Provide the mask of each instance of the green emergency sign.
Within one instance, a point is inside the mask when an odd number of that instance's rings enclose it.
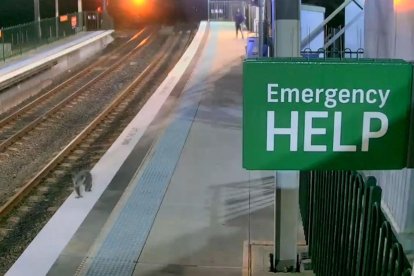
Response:
[[[298,170],[321,169],[401,169],[407,166],[407,156],[413,73],[411,64],[400,60],[338,60],[268,59],[263,60],[245,60],[243,71],[244,88],[243,107],[243,167],[252,170]]]

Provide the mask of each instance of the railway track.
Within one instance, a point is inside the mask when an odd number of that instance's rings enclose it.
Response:
[[[7,158],[7,148],[18,141],[22,137],[42,122],[52,116],[66,105],[72,101],[76,101],[76,97],[81,97],[88,92],[88,89],[102,79],[117,71],[126,60],[144,47],[153,34],[153,32],[139,41],[140,35],[146,31],[142,30],[135,35],[135,38],[130,40],[118,49],[114,54],[121,57],[113,63],[109,60],[101,59],[95,63],[89,66],[71,78],[16,111],[8,116],[0,120],[0,152]],[[80,87],[77,89],[72,89],[75,87]]]
[[[4,187],[8,182],[11,187],[17,188],[33,176],[42,164],[48,162],[52,153],[47,153],[43,148],[52,151],[59,151],[65,144],[59,134],[64,134],[68,139],[76,134],[76,130],[85,125],[116,96],[125,83],[129,83],[136,72],[140,72],[144,64],[137,64],[135,70],[130,70],[130,63],[141,58],[149,52],[154,52],[154,45],[164,40],[156,35],[158,31],[154,30],[140,38],[134,39],[127,43],[126,47],[114,53],[116,60],[110,57],[99,66],[93,65],[94,68],[101,68],[104,64],[108,67],[92,77],[87,74],[91,69],[89,68],[78,74],[70,81],[66,82],[42,96],[40,100],[35,100],[2,120],[2,125],[0,129],[0,192],[0,204],[4,203],[5,197],[13,193],[8,187]],[[46,140],[44,131],[55,131]],[[77,113],[83,108],[82,115]],[[24,157],[24,155],[31,156],[31,158]],[[59,138],[55,140],[52,135]],[[77,80],[82,78],[83,82]],[[18,169],[17,173],[12,171]],[[131,74],[126,74],[125,70]]]
[[[86,125],[64,148],[54,155],[52,159],[18,190],[0,209],[0,238],[0,253],[3,248],[7,247],[10,251],[9,255],[17,257],[18,248],[22,248],[21,243],[28,244],[37,232],[28,233],[23,230],[38,225],[34,228],[39,229],[60,205],[73,191],[70,178],[71,171],[81,168],[91,168],[94,164],[106,151],[150,96],[160,82],[179,58],[191,40],[193,33],[183,31],[175,35],[170,35],[163,45],[152,59],[131,83],[123,88],[121,92]],[[49,124],[47,119],[37,124],[38,131],[32,130],[28,133],[34,133],[42,131],[42,124]],[[61,108],[51,113],[64,116]],[[23,139],[27,138],[27,133],[17,139]],[[19,242],[15,241],[13,237],[19,237]],[[73,100],[68,102],[73,104]],[[71,109],[70,105],[66,108]]]

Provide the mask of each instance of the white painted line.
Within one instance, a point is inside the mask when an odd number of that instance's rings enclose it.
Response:
[[[189,65],[200,45],[207,27],[207,22],[202,22],[191,44],[174,68],[137,115],[92,170],[93,180],[93,191],[89,193],[84,193],[83,199],[76,199],[73,193],[58,210],[19,258],[5,275],[14,276],[29,275],[34,276],[46,275],[56,260],[107,187],[121,166],[140,139],[157,114],[163,104],[174,88]]]
[[[0,83],[17,76],[35,68],[53,60],[54,60],[68,54],[69,53],[77,50],[87,45],[113,33],[113,30],[108,30],[98,35],[67,48],[60,51],[58,53],[52,54],[46,57],[36,61],[30,64],[22,66],[22,67],[8,73],[6,73],[0,76]]]

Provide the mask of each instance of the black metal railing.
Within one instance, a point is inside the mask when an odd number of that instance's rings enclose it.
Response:
[[[311,59],[320,58],[330,58],[351,59],[362,59],[364,56],[364,49],[360,48],[356,50],[351,50],[350,48],[342,49],[344,50],[334,48],[330,50],[325,49],[321,48],[317,50],[316,51],[309,48],[306,48],[301,51],[301,56],[307,58]]]
[[[300,190],[300,207],[306,240],[309,246],[309,253],[312,260],[312,267],[316,275],[395,275],[410,276],[412,268],[401,246],[392,230],[391,226],[381,209],[381,188],[377,186],[375,178],[371,177],[366,179],[359,173],[347,171],[313,171],[301,173]]]
[[[61,17],[43,19],[39,21],[27,23],[15,26],[3,28],[0,28],[0,62],[4,62],[8,59],[15,56],[20,55],[31,50],[56,41],[76,34],[82,31],[89,30],[95,30],[100,29],[100,14],[96,12],[84,12],[80,13],[75,13],[59,16]]]

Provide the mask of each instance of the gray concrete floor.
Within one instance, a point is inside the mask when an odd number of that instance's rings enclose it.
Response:
[[[178,164],[141,256],[135,270],[134,275],[241,275],[243,259],[243,242],[250,239],[261,240],[271,240],[273,236],[272,218],[273,214],[273,174],[257,172],[248,172],[242,169],[242,134],[241,130],[242,116],[242,58],[244,54],[245,41],[235,38],[233,23],[221,25],[219,30],[213,28],[211,35],[218,31],[218,45],[213,63],[208,72],[203,72],[206,76],[204,83],[197,84],[205,89],[197,113]],[[199,62],[203,63],[204,53]],[[197,89],[195,86],[186,89]]]
[[[235,38],[234,23],[220,23],[211,29],[210,37],[201,55],[195,70],[186,87],[186,91],[196,90],[202,93],[200,103],[198,97],[192,97],[185,104],[197,105],[198,109],[179,160],[143,250],[138,260],[133,275],[153,276],[174,275],[242,275],[244,241],[253,240],[273,240],[273,173],[265,172],[248,172],[242,168],[242,65],[245,49],[245,41]],[[115,192],[109,185],[108,197],[84,222],[85,227],[79,230],[74,240],[67,247],[50,271],[49,275],[72,275],[89,250],[89,257],[93,259],[93,253],[90,249],[99,243],[100,230],[112,226],[106,219],[123,192],[117,188]],[[118,172],[118,185],[121,180],[127,183],[130,178],[129,174],[135,171],[130,167],[125,167],[125,171]],[[131,156],[145,156],[141,152],[148,149],[148,145],[140,145],[141,141],[137,146],[137,154]],[[136,160],[136,167],[142,161]],[[210,61],[212,50],[215,54]]]

